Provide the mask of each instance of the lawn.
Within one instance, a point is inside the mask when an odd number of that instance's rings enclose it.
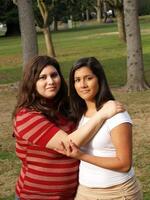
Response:
[[[140,180],[143,188],[144,196],[144,200],[150,199],[150,161],[149,157],[150,153],[150,108],[149,104],[150,100],[150,90],[141,92],[126,93],[120,88],[126,83],[126,45],[118,39],[116,24],[105,24],[99,25],[95,23],[94,24],[78,26],[79,27],[69,30],[65,30],[52,33],[52,36],[58,61],[61,63],[61,68],[67,81],[69,69],[78,58],[85,56],[96,56],[102,63],[113,92],[116,98],[125,104],[133,120],[134,125],[133,128],[133,151],[134,165],[137,176]],[[0,200],[14,200],[14,186],[19,170],[20,164],[14,153],[15,149],[15,142],[11,135],[12,135],[11,121],[11,116],[16,100],[16,94],[17,92],[15,83],[19,81],[22,73],[22,57],[21,40],[19,36],[17,37],[0,37],[0,111],[1,109],[0,116],[1,121],[0,126],[0,195]],[[143,49],[144,65],[145,77],[150,84],[150,17],[145,20],[142,17],[141,22],[141,28]],[[42,34],[38,34],[39,50],[40,54],[46,54],[44,39]]]
[[[62,70],[67,79],[69,69],[73,63],[79,58],[85,56],[95,56],[101,61],[104,66],[109,81],[112,86],[120,86],[125,84],[126,78],[126,45],[121,41],[118,38],[117,28],[115,23],[111,24],[106,24],[98,25],[96,24],[87,26],[83,26],[66,31],[59,31],[52,34],[56,55],[58,60],[61,64]],[[0,39],[0,84],[10,83],[18,81],[20,77],[22,69],[22,57],[21,40],[19,36],[17,37],[10,37],[6,38],[2,37]],[[150,39],[150,29],[149,22],[150,24],[150,19],[145,21],[143,19],[141,22],[141,27],[143,47],[143,51],[145,70],[145,75],[148,81],[150,81],[150,71],[149,67],[150,59],[150,47],[149,43]],[[38,34],[39,54],[46,54],[46,50],[44,41],[43,34]]]

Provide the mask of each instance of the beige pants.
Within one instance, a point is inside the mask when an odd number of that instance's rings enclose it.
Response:
[[[119,185],[106,188],[92,188],[86,187],[82,185],[79,185],[75,199],[76,200],[142,200],[143,198],[143,196],[140,185],[138,181],[135,177],[132,178],[123,184],[119,184]]]

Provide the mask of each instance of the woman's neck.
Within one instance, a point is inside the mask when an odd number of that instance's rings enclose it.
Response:
[[[91,117],[94,113],[98,112],[97,111],[95,102],[88,101],[88,103],[86,100],[87,109],[85,113],[86,118],[87,117]]]

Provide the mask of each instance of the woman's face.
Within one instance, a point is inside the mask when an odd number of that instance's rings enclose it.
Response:
[[[50,99],[54,98],[57,94],[60,88],[61,84],[61,79],[58,72],[57,71],[53,66],[49,65],[47,65],[41,72],[39,75],[39,77],[36,83],[36,89],[39,94],[44,97]]]
[[[95,74],[91,71],[91,69],[85,66],[83,66],[75,71],[74,78],[74,86],[78,95],[83,99],[86,101],[95,101],[95,97],[99,89],[99,86],[98,79]]]

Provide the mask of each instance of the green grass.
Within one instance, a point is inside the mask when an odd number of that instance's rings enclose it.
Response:
[[[22,71],[21,67],[12,67],[14,68],[10,67],[12,68],[0,68],[0,84],[4,84],[17,82],[20,78],[21,76]]]
[[[15,37],[15,36],[11,37],[1,37],[0,40],[1,45],[0,46],[0,56],[17,55],[19,53],[20,55],[21,47],[21,38],[18,36]]]
[[[1,151],[0,154],[0,159],[3,160],[7,160],[5,159],[12,160],[16,159],[16,157],[13,152],[3,151]]]
[[[107,34],[109,33],[118,31],[117,30],[116,22],[111,24],[93,24],[87,25],[72,29],[55,32],[52,33],[52,36],[56,53],[57,58],[61,65],[63,73],[66,79],[68,78],[68,72],[73,63],[79,58],[85,56],[96,56],[102,63],[106,72],[108,79],[109,83],[113,86],[121,86],[125,84],[126,80],[126,46],[123,42],[119,40],[117,34]],[[1,37],[0,40],[0,84],[12,83],[20,80],[21,73],[22,67],[22,57],[21,40],[19,36],[17,37]],[[148,81],[150,81],[149,62],[150,64],[150,47],[149,43],[150,39],[150,34],[146,34],[142,31],[149,30],[149,19],[147,16],[146,20],[141,19],[142,42],[143,44],[143,53],[145,69],[145,74]],[[38,34],[39,52],[41,54],[46,54],[45,42],[44,39],[43,34]],[[118,71],[116,74],[116,70]]]
[[[145,192],[144,195],[144,200],[150,200],[150,192]]]
[[[13,195],[10,196],[5,198],[6,197],[0,198],[0,200],[14,200],[15,198],[15,196]]]

